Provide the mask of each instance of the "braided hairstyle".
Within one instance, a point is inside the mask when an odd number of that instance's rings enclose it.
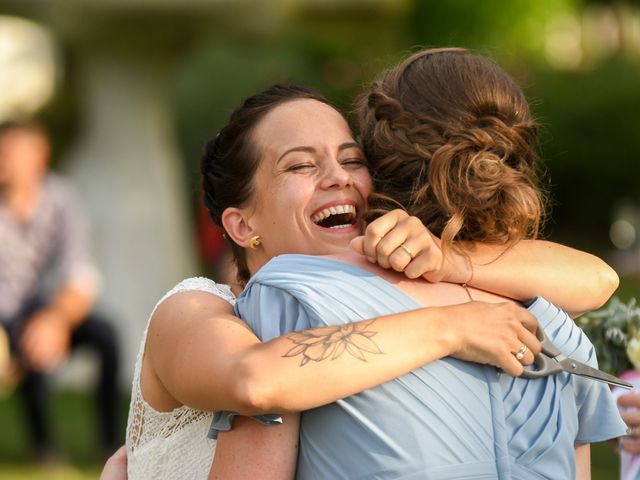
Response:
[[[328,100],[318,92],[301,86],[289,85],[276,85],[246,99],[241,106],[233,111],[227,123],[216,136],[206,143],[200,162],[204,202],[214,222],[222,228],[222,212],[229,207],[241,207],[252,199],[254,190],[254,179],[260,163],[262,154],[253,137],[253,131],[266,114],[284,103],[295,100],[310,99],[329,104]],[[224,234],[230,244],[240,283],[245,284],[251,276],[247,263],[245,250],[234,242],[229,235]]]
[[[459,241],[511,244],[521,239],[536,237],[540,226],[544,203],[535,172],[537,128],[523,93],[510,76],[489,60],[463,49],[428,49],[415,54],[387,72],[356,100],[355,112],[365,153],[370,164],[376,193],[370,199],[370,208],[373,215],[398,207],[419,218],[435,234],[441,237],[445,248]]]

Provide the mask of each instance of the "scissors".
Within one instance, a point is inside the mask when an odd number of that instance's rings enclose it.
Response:
[[[525,369],[522,376],[528,378],[539,378],[549,376],[557,373],[564,372],[582,376],[591,379],[628,389],[633,389],[632,385],[616,377],[582,363],[564,355],[547,337],[542,329],[538,328],[536,332],[536,336],[541,343],[541,353],[535,356],[535,370],[529,370]]]

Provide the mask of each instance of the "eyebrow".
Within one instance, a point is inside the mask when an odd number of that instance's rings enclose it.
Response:
[[[280,156],[276,162],[276,164],[281,160],[287,155],[294,152],[316,153],[316,149],[312,147],[308,146],[297,146],[299,147],[294,147],[287,150]],[[356,148],[361,151],[362,149],[361,145],[356,142],[347,142],[342,144],[338,148],[338,152],[351,148]]]

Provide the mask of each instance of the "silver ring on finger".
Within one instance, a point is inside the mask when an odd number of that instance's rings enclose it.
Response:
[[[410,256],[411,259],[415,258],[413,253],[406,245],[402,244],[398,247],[401,248]]]
[[[629,426],[627,429],[627,436],[632,436],[632,437],[636,435],[637,427],[635,426]]]
[[[526,345],[523,344],[515,355],[516,359],[521,360],[525,357],[524,356],[528,349]]]

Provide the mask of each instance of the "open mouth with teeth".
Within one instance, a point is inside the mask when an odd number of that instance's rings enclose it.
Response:
[[[357,222],[356,207],[353,205],[338,205],[326,208],[314,214],[311,218],[315,224],[324,228],[339,229],[350,228]]]

